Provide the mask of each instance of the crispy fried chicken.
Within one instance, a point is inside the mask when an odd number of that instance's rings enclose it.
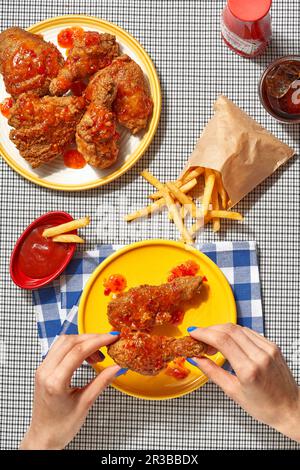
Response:
[[[52,80],[50,87],[50,94],[60,96],[67,92],[75,81],[88,77],[92,75],[101,69],[109,65],[114,58],[118,56],[119,52],[119,48],[115,36],[108,34],[101,34],[97,32],[90,31],[86,31],[75,36],[73,46],[69,51],[64,67],[60,71],[57,77]]]
[[[150,332],[155,325],[160,325],[172,322],[174,316],[178,311],[184,302],[190,301],[200,292],[202,284],[202,277],[198,276],[194,277],[190,276],[177,278],[171,282],[157,286],[144,285],[132,288],[125,292],[120,294],[108,304],[108,314],[109,322],[116,328],[121,328],[125,326],[138,330]]]
[[[85,95],[86,99],[93,102],[97,97],[100,83],[108,78],[112,79],[117,87],[117,92],[115,100],[113,104],[113,109],[116,113],[117,119],[119,123],[129,129],[132,134],[135,134],[142,129],[146,128],[149,117],[152,112],[153,104],[147,84],[142,70],[139,65],[126,55],[123,55],[113,60],[110,65],[97,73],[92,78],[86,90]]]
[[[114,112],[112,112],[112,104],[116,95],[116,86],[111,78],[106,78],[97,84],[97,92],[94,99],[89,105],[82,119],[78,125],[76,131],[76,141],[78,150],[81,152],[87,162],[93,166],[103,169],[112,165],[117,159],[119,151],[119,147],[118,143],[119,135],[116,130],[116,117]]]
[[[164,336],[151,335],[143,332],[134,332],[126,330],[122,332],[119,340],[108,347],[108,353],[117,364],[124,368],[128,368],[143,375],[156,375],[171,361],[178,357],[195,357],[205,355],[207,345],[188,336],[176,339]]]
[[[42,164],[50,161],[62,153],[65,147],[74,140],[76,126],[80,120],[85,110],[85,100],[81,97],[55,97],[45,96],[41,98],[31,92],[29,93],[20,95],[16,102],[10,110],[9,125],[15,128],[10,133],[10,138],[19,150],[22,157],[26,159],[34,169]]]
[[[0,71],[3,76],[7,92],[11,94],[15,98],[22,93],[32,91],[41,96],[46,95],[49,90],[49,85],[51,80],[56,77],[64,63],[64,60],[61,54],[54,44],[47,42],[39,35],[28,32],[20,28],[14,27],[3,31],[0,35]]]

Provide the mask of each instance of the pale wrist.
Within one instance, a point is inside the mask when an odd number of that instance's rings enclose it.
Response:
[[[273,427],[283,434],[296,441],[300,443],[300,389],[299,387],[298,399],[294,405],[295,406],[291,406],[287,413],[282,418],[280,422]]]
[[[29,428],[22,440],[19,449],[22,450],[61,450],[61,448],[57,446],[53,445],[53,443],[48,437],[44,436],[40,433],[36,433],[33,429]]]

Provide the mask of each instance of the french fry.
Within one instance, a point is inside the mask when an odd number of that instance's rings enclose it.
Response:
[[[144,178],[159,190],[162,194],[168,209],[171,214],[172,218],[180,233],[183,239],[187,243],[192,244],[193,241],[191,236],[186,228],[183,223],[176,205],[172,199],[167,187],[164,185],[156,178],[150,173],[146,170],[141,173]]]
[[[127,215],[124,218],[125,221],[129,222],[138,218],[144,217],[156,212],[162,208],[166,205],[164,199],[162,198],[151,204],[137,211]],[[197,179],[193,179],[180,188],[182,192],[187,192],[191,190],[197,183]]]
[[[171,212],[168,211],[168,218],[170,222],[173,222],[173,218]],[[162,198],[164,201],[165,203],[165,200],[166,199]],[[176,204],[175,200],[174,202],[174,204]],[[173,198],[172,196],[172,200],[174,200]],[[180,212],[180,207],[179,210]]]
[[[162,197],[152,204],[149,204],[149,206],[144,207],[135,212],[132,213],[125,216],[124,219],[126,222],[130,222],[133,220],[138,219],[141,217],[145,217],[149,215],[153,214],[166,205],[165,201]],[[187,192],[191,190],[197,183],[197,181],[194,177],[194,179],[190,181],[181,187],[181,191],[183,192]]]
[[[202,167],[197,167],[186,174],[182,179],[183,183],[185,183],[189,181],[194,178],[198,178],[200,175],[204,173],[204,168]]]
[[[213,210],[218,210],[219,208],[219,197],[217,188],[216,185],[213,189],[212,196],[212,206]],[[213,218],[213,231],[216,232],[220,230],[220,218],[216,217],[217,218]]]
[[[239,221],[243,221],[244,217],[240,214],[241,213],[222,210],[209,210],[207,214],[204,219],[204,223],[206,224],[211,220],[215,218],[226,219],[236,220]],[[191,230],[191,234],[193,235],[204,225],[199,221],[192,225]]]
[[[153,193],[150,195],[149,196],[150,199],[155,200],[160,199],[162,196],[161,191],[156,191],[158,192]],[[182,181],[178,180],[173,183],[175,184],[177,188],[182,188],[184,184]]]
[[[156,177],[146,170],[144,170],[141,174],[147,181],[155,187],[160,190],[161,187],[163,187],[163,185]]]
[[[244,220],[243,215],[238,212],[234,212],[223,210],[211,210],[210,212],[209,210],[207,215],[213,218],[217,218],[215,217],[233,220],[242,221]]]
[[[165,200],[162,198],[157,201],[133,213],[129,214],[124,217],[124,220],[128,222],[132,221],[138,218],[144,217],[150,215],[154,213],[165,206]]]
[[[185,193],[185,194],[187,193],[197,185],[197,180],[198,179],[194,178],[193,179],[183,184],[180,188],[181,192]]]
[[[167,182],[166,184],[169,189],[171,192],[180,203],[187,208],[193,218],[197,218],[199,212],[195,204],[191,198],[181,191],[175,184],[171,182]]]
[[[175,224],[177,227],[179,231],[184,242],[188,243],[189,244],[193,244],[193,240],[191,236],[186,228],[183,223],[176,205],[172,199],[168,191],[167,187],[166,187],[162,185],[162,187],[158,188],[162,193],[167,206],[169,211],[171,214]]]
[[[153,213],[160,209],[166,205],[168,209],[168,216],[170,220],[173,220],[179,231],[181,236],[181,241],[192,244],[196,232],[203,226],[211,221],[213,222],[213,229],[216,233],[220,228],[221,219],[228,219],[242,221],[243,217],[240,213],[227,210],[231,203],[222,182],[221,174],[217,171],[207,168],[199,167],[189,170],[183,178],[163,184],[149,172],[145,170],[140,174],[158,190],[149,196],[155,202],[131,214],[124,217],[127,222]],[[203,208],[198,209],[192,197],[186,195],[192,188],[198,184],[198,177],[204,173],[204,190],[201,203]],[[197,219],[189,231],[185,225],[185,217],[188,212]]]
[[[66,223],[56,226],[45,229],[42,235],[47,238],[52,237],[81,228],[86,226],[90,223],[90,219],[89,217],[85,217],[80,219],[79,219]]]
[[[205,185],[204,192],[202,200],[202,213],[204,217],[206,216],[209,208],[209,203],[210,205],[213,190],[215,181],[216,178],[214,173],[210,170],[209,169],[205,169]]]
[[[216,171],[215,172],[217,189],[221,199],[222,207],[223,209],[227,209],[228,205],[228,199],[227,194],[222,182],[222,178],[220,173]]]
[[[188,190],[186,191],[185,192],[184,188],[188,183],[192,181],[204,172],[204,170],[201,166],[191,171],[181,180],[177,180],[173,183],[175,184],[177,188],[180,188],[184,193],[188,192]],[[160,191],[157,191],[157,192],[150,195],[149,198],[155,200],[161,198],[162,196]],[[197,179],[195,183],[192,187],[194,187],[197,183]]]
[[[187,211],[184,205],[182,205],[180,209],[180,215],[183,222],[184,223],[185,218],[187,214]]]
[[[52,241],[56,242],[67,243],[85,243],[85,241],[80,237],[74,234],[66,234],[62,235],[58,235],[52,238]]]
[[[190,233],[192,237],[194,237],[196,233],[197,232],[198,232],[200,228],[201,228],[212,220],[211,216],[207,215],[203,218],[203,217],[193,224],[190,229]]]

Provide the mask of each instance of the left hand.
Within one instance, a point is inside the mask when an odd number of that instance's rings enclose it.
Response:
[[[99,348],[112,343],[118,339],[118,335],[104,334],[86,334],[84,335],[62,335],[53,345],[44,361],[37,370],[35,380],[35,388],[32,419],[31,424],[20,445],[20,449],[40,449],[63,449],[77,433],[84,422],[89,409],[103,390],[111,383],[121,368],[117,365],[108,367],[83,388],[71,387],[71,380],[74,372],[86,358],[90,362],[100,362]]]

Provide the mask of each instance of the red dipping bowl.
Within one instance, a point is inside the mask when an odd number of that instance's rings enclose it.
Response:
[[[39,288],[46,285],[58,277],[63,272],[73,256],[76,249],[76,243],[70,243],[69,249],[64,260],[58,268],[54,272],[47,276],[42,278],[34,278],[27,275],[20,269],[19,260],[20,250],[23,243],[29,234],[35,229],[42,225],[48,225],[56,226],[74,220],[72,216],[65,212],[59,211],[47,213],[38,218],[28,226],[17,241],[11,256],[10,265],[10,274],[13,281],[16,285],[22,288],[31,290]],[[72,233],[76,234],[78,230],[76,230],[67,233]]]

